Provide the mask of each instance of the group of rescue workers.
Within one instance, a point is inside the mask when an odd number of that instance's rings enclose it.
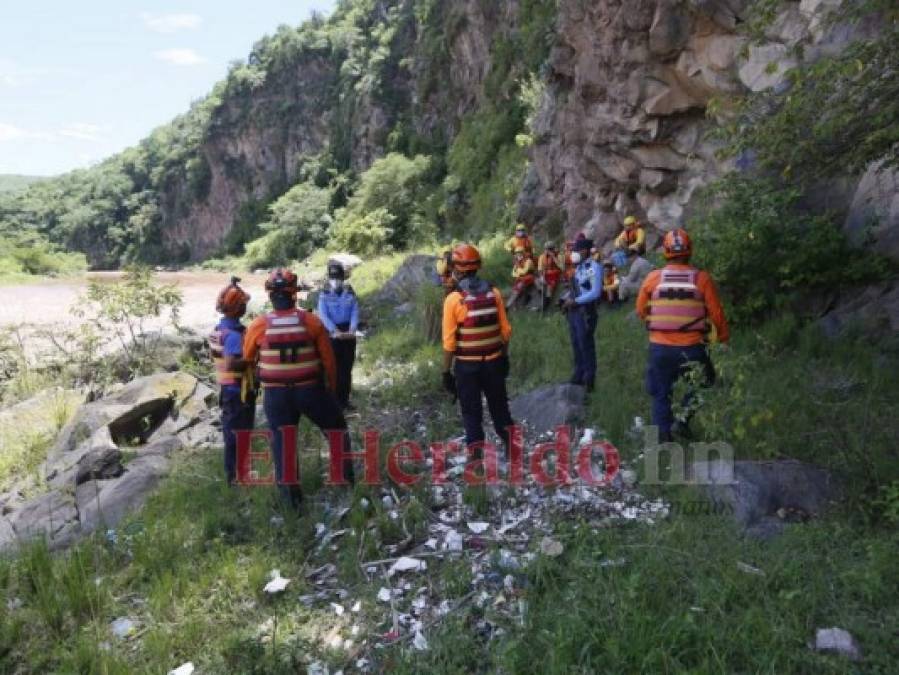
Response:
[[[594,243],[582,233],[561,252],[549,241],[535,263],[533,242],[521,224],[505,247],[513,256],[513,288],[506,300],[497,287],[478,276],[483,262],[478,249],[462,243],[438,258],[437,269],[445,294],[442,319],[443,387],[459,401],[467,446],[477,455],[484,443],[482,394],[496,431],[508,452],[514,440],[509,435],[513,426],[505,380],[509,377],[512,328],[506,312],[539,288],[541,312],[552,306],[557,291],[562,288],[558,305],[567,319],[575,362],[569,383],[594,391],[597,375],[596,332],[599,303],[616,305],[635,298],[637,315],[646,323],[650,342],[645,384],[652,401],[652,419],[662,443],[688,436],[688,418],[675,420],[672,409],[674,383],[697,363],[707,386],[712,384],[716,375],[706,347],[711,340],[727,344],[730,332],[711,275],[690,265],[693,245],[686,231],[679,228],[664,235],[661,249],[667,264],[657,271],[645,257],[646,231],[634,216],[627,217],[610,258],[604,261]],[[283,267],[270,273],[265,285],[273,309],[244,327],[241,321],[250,298],[235,279],[218,296],[217,309],[223,317],[208,340],[221,390],[222,427],[225,441],[225,472],[229,484],[237,482],[235,430],[254,428],[257,378],[262,390],[264,411],[271,431],[274,471],[284,498],[296,505],[301,498],[297,487],[282,485],[282,427],[295,426],[304,415],[324,432],[346,432],[359,320],[359,303],[340,263],[329,263],[327,284],[320,292],[316,314],[298,307],[299,278]],[[353,482],[352,461],[344,459],[344,480]],[[344,458],[350,456],[349,434],[342,433]]]

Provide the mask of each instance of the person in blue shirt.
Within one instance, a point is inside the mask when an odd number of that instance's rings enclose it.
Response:
[[[223,289],[217,298],[216,309],[223,316],[209,337],[208,342],[220,390],[219,400],[221,411],[224,442],[224,465],[227,483],[232,486],[236,483],[236,430],[254,429],[256,394],[251,382],[247,381],[247,364],[243,357],[243,340],[245,328],[240,319],[245,315],[250,297],[239,285],[239,278],[233,277],[230,285]]]
[[[590,252],[594,243],[588,239],[578,239],[575,244],[570,258],[575,267],[574,273],[570,281],[570,288],[563,306],[568,321],[574,357],[574,371],[569,383],[586,387],[588,392],[592,392],[595,385],[597,362],[594,336],[597,324],[597,301],[601,298],[603,279],[603,266],[591,258]]]
[[[345,411],[354,409],[349,400],[352,387],[352,371],[355,359],[356,347],[356,336],[359,320],[359,303],[354,291],[345,281],[346,277],[345,270],[341,264],[332,262],[327,265],[327,285],[319,295],[318,306],[318,314],[330,335],[337,366],[337,394],[338,402]]]

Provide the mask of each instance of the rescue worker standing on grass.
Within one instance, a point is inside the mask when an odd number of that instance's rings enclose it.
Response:
[[[216,309],[223,316],[209,337],[208,342],[220,390],[219,401],[224,442],[224,465],[227,484],[232,487],[236,482],[236,450],[237,440],[234,431],[254,429],[256,394],[252,381],[252,373],[243,357],[243,342],[245,327],[240,320],[245,314],[250,297],[239,285],[240,279],[232,277],[231,284],[222,290],[217,298]]]
[[[442,339],[444,352],[443,375],[443,386],[449,393],[459,396],[467,446],[484,442],[483,418],[481,395],[486,397],[488,407],[497,435],[504,440],[508,452],[510,440],[506,430],[514,424],[510,413],[506,385],[509,369],[508,349],[512,331],[499,290],[477,276],[481,263],[480,254],[474,246],[463,244],[454,248],[452,260],[454,276],[459,284],[457,290],[448,295],[443,304]]]
[[[345,283],[345,268],[340,263],[330,262],[327,268],[327,285],[319,295],[317,313],[329,334],[336,361],[337,374],[336,393],[338,402],[343,410],[353,410],[350,400],[352,384],[352,374],[356,353],[356,336],[359,320],[359,306],[358,299],[351,286]]]
[[[347,424],[335,397],[337,377],[335,360],[328,333],[320,319],[313,314],[297,307],[298,278],[292,271],[280,268],[271,273],[264,285],[275,310],[257,318],[248,328],[244,341],[245,360],[256,363],[264,394],[264,409],[272,435],[272,451],[276,477],[282,497],[298,508],[302,497],[298,486],[285,486],[281,484],[284,473],[281,428],[296,425],[304,414],[323,432],[347,430]],[[344,479],[353,482],[353,464],[348,458],[343,467]],[[344,433],[344,454],[349,454],[349,435]]]
[[[596,350],[594,336],[597,324],[597,302],[601,297],[603,278],[603,266],[591,258],[590,252],[594,243],[587,238],[576,240],[571,256],[572,262],[575,266],[568,293],[562,307],[567,316],[574,357],[574,371],[569,383],[584,386],[589,393],[594,390],[597,367]]]
[[[706,345],[710,324],[716,329],[718,342],[727,343],[729,339],[729,329],[714,282],[708,273],[697,269],[688,263],[692,254],[691,240],[685,230],[679,229],[666,234],[663,243],[664,255],[668,262],[664,268],[650,273],[641,288],[637,300],[637,312],[647,323],[650,344],[646,380],[648,392],[652,399],[652,422],[658,427],[660,442],[671,442],[673,434],[689,436],[688,419],[675,423],[672,411],[672,391],[677,380],[689,370],[690,364],[698,364],[703,368],[706,387],[714,383],[715,373]],[[684,405],[688,404],[692,395],[688,392]]]

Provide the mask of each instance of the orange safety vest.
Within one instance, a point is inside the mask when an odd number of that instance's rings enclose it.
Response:
[[[707,311],[702,293],[697,285],[699,270],[692,268],[685,270],[662,269],[660,283],[652,292],[647,319],[647,326],[651,331],[670,332],[708,332]]]
[[[227,370],[224,352],[224,344],[229,333],[237,331],[227,328],[217,328],[208,336],[207,340],[215,370],[216,378],[217,383],[222,386],[233,385],[237,385],[241,383],[242,373]]]
[[[321,382],[322,366],[319,354],[305,323],[305,311],[298,309],[286,313],[272,312],[265,316],[266,329],[260,344],[259,377],[264,386],[299,386],[315,384]]]
[[[496,296],[491,288],[487,292],[471,293],[460,290],[461,295],[467,309],[465,320],[460,324],[457,335],[457,341],[456,356],[464,360],[485,359],[496,355],[503,348],[503,340],[499,322]]]
[[[540,260],[538,260],[538,266],[541,260],[543,262],[544,272],[556,271],[561,269],[558,263],[558,259],[557,255],[549,255],[545,253],[541,255]]]

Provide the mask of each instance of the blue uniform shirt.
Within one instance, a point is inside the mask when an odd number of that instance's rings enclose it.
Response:
[[[575,302],[579,305],[586,305],[595,302],[599,299],[602,290],[603,270],[603,266],[592,259],[587,259],[579,264],[576,268],[574,277],[578,293]]]
[[[329,333],[334,333],[339,325],[349,324],[349,332],[355,333],[358,327],[359,313],[358,299],[353,291],[344,288],[336,292],[328,288],[320,293],[318,303],[318,314]]]
[[[241,360],[243,356],[243,338],[245,327],[238,319],[224,316],[216,327],[216,330],[223,329],[227,329],[223,342],[223,355],[233,357]],[[223,388],[230,390],[240,390],[240,385],[236,384],[232,385],[224,385]]]

